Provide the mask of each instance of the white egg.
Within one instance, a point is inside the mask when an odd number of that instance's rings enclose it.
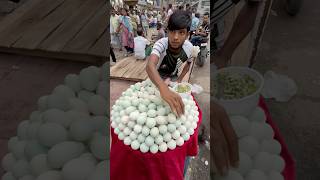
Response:
[[[268,180],[267,176],[266,175],[263,171],[255,169],[251,170],[246,176],[246,179],[244,180]]]
[[[64,120],[66,121],[64,125],[65,127],[69,127],[72,122],[80,120],[89,120],[91,119],[89,114],[87,114],[83,112],[79,112],[72,110],[68,111],[65,114],[67,118]],[[121,122],[116,122],[119,123]]]
[[[165,106],[166,114],[167,114],[171,113],[171,109],[170,106],[166,105],[168,106]]]
[[[172,139],[173,140],[171,140],[167,143],[168,147],[168,148],[172,150],[176,148],[176,141]]]
[[[272,171],[268,174],[269,180],[284,180],[284,176],[283,178],[282,174],[279,174],[281,173],[274,171]]]
[[[40,144],[39,143],[37,140],[31,140],[26,143],[24,151],[25,155],[26,156],[28,160],[30,160],[35,156],[41,154],[47,154],[48,150],[49,149],[45,147]]]
[[[217,175],[216,175],[214,179],[221,180],[244,180],[242,176],[237,172],[233,170],[229,170],[227,174],[225,176],[221,177]]]
[[[162,152],[166,152],[168,148],[167,144],[163,142],[163,144],[162,142],[159,146],[159,150]]]
[[[241,116],[231,116],[230,119],[230,121],[238,137],[239,138],[243,137],[249,134],[250,130],[250,124],[249,122],[245,117]]]
[[[118,135],[121,131],[120,130],[118,127],[114,129],[114,133]]]
[[[58,94],[65,97],[65,98],[70,99],[68,98],[73,98],[75,97],[75,93],[70,87],[63,85],[57,85],[59,86],[55,87],[52,93],[54,94]]]
[[[70,141],[66,141],[53,146],[48,152],[48,157],[47,155],[48,164],[53,168],[60,168],[68,161],[77,157],[83,153],[85,149],[84,145],[81,143],[74,142]]]
[[[131,103],[133,106],[137,107],[139,104],[139,99],[136,98],[132,100]]]
[[[122,116],[121,119],[121,123],[124,125],[128,123],[130,119],[129,120],[129,116]]]
[[[90,144],[89,142],[91,153],[99,160],[106,160],[108,158],[109,154],[108,152],[107,154],[107,148],[110,148],[107,145],[106,140],[107,142],[107,137],[98,133],[92,137]]]
[[[89,176],[95,169],[95,164],[91,161],[87,159],[83,158],[75,158],[77,159],[73,159],[65,164],[62,169],[62,176],[64,180],[86,180]]]
[[[254,168],[262,171],[266,172],[270,170],[272,166],[272,157],[269,153],[265,152],[259,152],[254,158]]]
[[[184,140],[184,141],[188,141],[190,139],[190,135],[187,133],[183,134],[182,136]]]
[[[134,121],[138,119],[136,118],[138,118],[140,114],[139,111],[136,110],[136,111],[131,112],[129,116],[131,120],[133,120]]]
[[[130,137],[132,141],[137,139],[138,136],[135,132],[131,132],[129,136]]]
[[[175,130],[172,134],[172,138],[174,139],[178,139],[180,136],[180,132],[177,130]]]
[[[143,142],[140,146],[140,151],[143,153],[145,153],[149,151],[149,146],[148,146],[144,143]]]
[[[94,93],[89,91],[83,90],[82,90],[78,92],[78,98],[82,99],[84,102],[88,102],[90,98],[94,95],[96,94]]]
[[[114,128],[118,127],[117,126],[117,123],[114,121],[111,122],[111,127]]]
[[[107,111],[107,102],[102,96],[98,95],[95,95],[91,97],[90,98],[88,102],[88,107],[89,111],[95,115],[106,115]]]
[[[152,103],[151,102],[148,106],[148,109],[151,110],[151,109],[154,110],[156,109],[156,104]]]
[[[85,102],[79,98],[71,98],[68,100],[69,104],[69,109],[72,110],[86,113],[87,115],[89,112],[89,110],[87,105],[86,102]]]
[[[143,98],[143,103],[146,107],[152,102],[148,99],[146,99],[147,98],[149,97],[144,97],[146,98],[144,100]]]
[[[95,165],[99,162],[97,160],[92,153],[88,152],[81,154],[80,158],[86,159],[92,161]]]
[[[148,136],[147,138],[146,136],[145,143],[147,146],[152,146],[154,143],[154,138],[150,136]]]
[[[157,124],[162,125],[163,125],[167,124],[167,121],[165,116],[157,116],[155,119]]]
[[[149,109],[147,113],[148,117],[153,118],[157,116],[157,112],[153,109]]]
[[[245,154],[247,153],[239,152],[239,165],[236,170],[238,172],[242,175],[246,175],[253,167],[253,162],[249,155]]]
[[[147,110],[148,110],[146,105],[144,104],[139,104],[138,108],[140,112],[147,112]]]
[[[107,165],[107,161],[103,161],[99,163],[96,167],[94,171],[89,177],[87,180],[101,180],[105,179],[106,176],[107,178],[107,172],[106,170],[109,166],[108,167],[109,163]]]
[[[163,134],[167,133],[167,126],[165,125],[160,125],[159,127],[159,131],[162,135]]]
[[[182,137],[178,137],[176,140],[176,145],[178,146],[182,146],[184,143],[184,139]]]
[[[59,171],[52,170],[45,172],[38,176],[36,180],[61,180],[62,178],[61,172]]]
[[[168,127],[167,125],[168,132],[172,133],[176,130],[176,126],[173,124],[168,124]]]
[[[130,137],[125,137],[123,141],[124,144],[126,145],[130,145],[131,144],[131,140]]]
[[[139,134],[137,138],[137,140],[140,142],[138,143],[143,143],[145,140],[145,136],[143,134]]]
[[[185,115],[181,115],[179,118],[179,120],[183,123],[185,123],[187,121],[187,117]]]
[[[273,139],[267,139],[269,140],[265,140],[261,143],[260,150],[260,151],[267,152],[273,154],[280,154],[281,150],[281,146],[279,142],[277,140]]]
[[[99,82],[100,75],[97,72],[97,71],[92,68],[88,68],[82,69],[79,74],[80,82],[81,87],[89,91],[94,91],[96,89]]]
[[[163,142],[163,136],[159,135],[155,138],[155,143],[159,145]]]
[[[253,137],[251,136],[248,136],[244,137],[240,139],[239,140],[239,151],[243,152],[253,157],[254,156],[258,153],[259,149],[259,145],[258,141]]]
[[[135,150],[139,149],[140,145],[140,144],[137,140],[133,140],[135,141],[132,141],[131,146],[132,149]]]
[[[30,122],[42,122],[43,118],[43,113],[39,111],[34,111],[30,114],[29,118]],[[47,109],[42,110],[44,111]]]
[[[119,127],[120,131],[123,131],[126,126],[124,124],[120,123],[119,125],[118,123],[118,129]]]
[[[137,109],[133,106],[128,106],[130,107],[127,107],[125,111],[126,111],[126,114],[130,114],[129,115]],[[136,116],[136,115],[137,114],[133,115]],[[138,118],[136,117],[135,117],[133,118]]]
[[[38,138],[37,138],[40,143],[41,144],[48,147],[51,147],[59,143],[67,140],[68,134],[66,129],[62,126],[58,124],[52,123],[48,123],[41,125],[39,128],[38,134]]]
[[[178,129],[178,130],[182,136],[184,134],[187,132],[187,128],[185,126],[180,126]]]
[[[159,129],[157,127],[153,127],[150,131],[150,135],[155,138],[156,137],[159,135]]]
[[[167,132],[169,133],[164,134],[163,139],[165,142],[169,142],[172,138],[171,133]]]
[[[193,128],[189,128],[188,130],[187,128],[187,131],[189,135],[193,135],[194,133],[194,129]]]
[[[55,94],[48,95],[47,100],[47,104],[48,108],[53,109],[59,109],[65,111],[69,110],[69,105],[68,98],[61,94],[53,93]]]
[[[141,115],[142,113],[140,115],[137,119],[137,123],[140,125],[144,125],[145,121],[146,123],[147,117]]]
[[[132,129],[133,129],[135,125],[136,125],[134,121],[130,121],[127,123],[127,127],[131,128]]]
[[[154,154],[156,154],[157,153],[159,149],[158,145],[155,144],[150,147],[150,152]]]
[[[12,169],[12,172],[15,177],[20,178],[31,173],[31,170],[30,165],[27,160],[22,159],[20,160],[18,160],[14,165]]]
[[[13,136],[15,137],[11,137],[8,142],[8,148],[9,152],[12,152],[14,148],[14,147],[19,141],[17,136]]]
[[[148,136],[150,132],[150,130],[147,126],[143,126],[142,131],[141,131],[144,136]]]
[[[14,146],[12,152],[15,157],[15,158],[20,159],[25,159],[25,155],[24,153],[25,147],[27,143],[27,141],[18,141]]]
[[[156,123],[155,119],[153,118],[147,118],[146,122],[146,126],[151,129],[151,128],[155,127]]]
[[[13,167],[17,160],[13,155],[12,153],[9,153],[5,155],[2,160],[2,166],[5,171],[13,172],[12,171]]]
[[[123,131],[123,134],[126,136],[131,135],[129,134],[133,131],[128,127],[125,127]]]
[[[187,129],[192,128],[192,123],[189,121],[185,121],[184,125]]]
[[[74,121],[70,126],[69,132],[70,132],[73,139],[77,141],[86,141],[91,138],[93,133],[95,129],[94,125],[93,125],[92,121],[88,120],[77,120],[79,121]]]
[[[265,139],[273,139],[274,132],[273,131],[271,127],[267,124],[266,123],[252,122],[251,125],[250,131],[250,135],[254,137],[260,141],[264,140]]]
[[[120,132],[118,135],[119,140],[124,140],[125,136],[126,137],[123,132]]]
[[[125,109],[131,106],[131,102],[128,100],[123,100],[122,103],[122,107]]]
[[[67,128],[70,123],[70,117],[64,111],[57,109],[49,109],[44,112],[42,117],[44,122],[49,123],[56,123],[61,125]]]
[[[166,109],[162,107],[158,109],[157,110],[157,114],[158,116],[162,116],[166,115]]]
[[[169,115],[168,113],[167,120],[169,123],[175,123],[176,120],[176,116],[172,113],[170,113]]]
[[[134,126],[134,132],[138,134],[142,131],[142,126],[137,124],[137,125]]]
[[[191,123],[191,128],[196,129],[197,127],[197,123],[195,121]]]
[[[277,155],[271,155],[271,169],[278,172],[282,172],[285,166],[285,162],[281,156]]]
[[[253,113],[249,115],[249,120],[252,122],[260,122],[262,123],[266,121],[266,117],[265,113],[263,109],[259,107],[258,107],[252,112]]]

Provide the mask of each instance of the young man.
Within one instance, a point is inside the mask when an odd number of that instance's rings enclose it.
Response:
[[[150,42],[144,37],[143,36],[143,29],[139,27],[137,30],[137,34],[138,36],[134,38],[134,50],[136,59],[141,59],[141,60],[146,58],[146,52],[145,50],[148,44],[149,46]]]
[[[176,93],[172,91],[168,88],[168,82],[173,81],[181,82],[183,78],[189,70],[192,59],[191,55],[193,46],[187,39],[190,28],[191,22],[191,18],[186,11],[182,11],[176,10],[170,17],[168,23],[168,37],[160,39],[154,44],[153,49],[147,64],[146,70],[151,81],[156,85],[160,92],[161,96],[170,106],[172,111],[179,116],[184,113],[184,105],[180,96]],[[178,70],[183,62],[187,62],[179,77],[178,75]]]
[[[204,13],[202,23],[198,28],[195,33],[195,36],[191,37],[191,40],[190,40],[193,45],[200,45],[202,39],[208,37],[210,31],[209,26],[209,13]]]

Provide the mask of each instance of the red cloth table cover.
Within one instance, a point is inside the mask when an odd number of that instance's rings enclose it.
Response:
[[[173,150],[168,149],[166,152],[159,152],[153,155],[151,152],[143,153],[139,150],[134,150],[129,146],[125,145],[121,139],[120,141],[114,131],[111,127],[111,133],[112,141],[110,155],[110,179],[113,180],[183,180],[183,176],[184,166],[186,156],[196,156],[198,153],[198,129],[201,123],[202,119],[202,113],[196,101],[195,101],[197,106],[199,109],[199,118],[198,125],[190,139],[181,146],[178,146]]]

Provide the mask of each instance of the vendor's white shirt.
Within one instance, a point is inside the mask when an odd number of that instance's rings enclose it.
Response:
[[[134,47],[135,57],[138,59],[144,59],[145,57],[145,53],[146,45],[149,45],[150,43],[147,39],[141,36],[138,36],[134,38]]]

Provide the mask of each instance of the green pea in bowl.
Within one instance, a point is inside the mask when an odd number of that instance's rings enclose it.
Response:
[[[232,66],[230,67],[222,68],[213,73],[212,81],[213,85],[213,99],[217,101],[221,105],[225,108],[226,112],[230,115],[242,115],[246,116],[250,114],[257,106],[259,102],[260,94],[262,90],[264,82],[264,78],[260,73],[253,69],[246,67],[240,67]]]
[[[184,82],[180,83],[178,83],[173,87],[174,91],[178,93],[182,98],[189,98],[190,94],[191,96],[192,90],[192,85],[188,83]]]

